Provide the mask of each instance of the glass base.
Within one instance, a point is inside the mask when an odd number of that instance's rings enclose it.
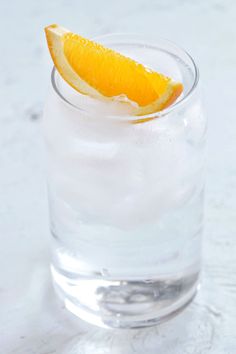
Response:
[[[199,283],[199,274],[197,273],[176,279],[144,281],[124,281],[84,278],[84,277],[73,279],[67,277],[61,274],[52,266],[52,272],[54,284],[56,291],[64,303],[66,308],[71,312],[80,318],[94,325],[107,328],[139,328],[151,326],[166,321],[181,312],[193,299],[197,291]]]

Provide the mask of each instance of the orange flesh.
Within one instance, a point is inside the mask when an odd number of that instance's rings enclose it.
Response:
[[[69,63],[75,72],[79,73],[80,77],[90,85],[99,91],[103,95],[107,97],[112,97],[126,94],[128,98],[142,106],[149,104],[159,98],[165,91],[170,80],[162,75],[148,70],[143,65],[139,64],[133,60],[100,45],[76,35],[69,33],[63,38],[64,44],[64,53]]]
[[[111,99],[117,96],[124,96],[135,103],[140,107],[137,111],[137,115],[159,111],[173,103],[179,96],[182,93],[183,87],[181,83],[174,82],[172,79],[150,69],[123,55],[90,40],[86,39],[63,28],[57,25],[52,25],[45,28],[48,45],[52,58],[57,69],[66,81],[79,92],[99,98],[107,98]]]

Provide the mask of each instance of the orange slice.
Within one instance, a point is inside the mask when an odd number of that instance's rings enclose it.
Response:
[[[182,84],[174,81],[170,78],[158,73],[115,51],[93,41],[86,39],[79,35],[73,33],[58,25],[54,24],[45,28],[47,41],[50,53],[56,68],[64,80],[76,90],[83,94],[103,100],[111,100],[116,99],[128,101],[137,107],[136,112],[137,115],[143,115],[159,111],[167,107],[175,101],[182,92],[183,88]]]

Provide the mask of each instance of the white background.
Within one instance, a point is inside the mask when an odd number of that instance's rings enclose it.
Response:
[[[7,354],[85,354],[144,354],[236,354],[236,89],[236,1],[228,0],[189,1],[185,0],[109,0],[76,0],[6,1],[1,0],[0,5],[0,108],[0,311],[0,354]],[[208,173],[206,192],[206,222],[204,248],[204,265],[202,289],[194,302],[184,313],[167,324],[146,330],[126,331],[108,331],[92,327],[73,317],[56,301],[51,287],[48,267],[49,259],[49,240],[43,143],[40,125],[44,98],[48,88],[51,63],[47,51],[43,30],[44,26],[56,22],[87,37],[112,32],[135,32],[150,33],[173,40],[191,53],[196,60],[200,68],[206,110],[209,118]]]

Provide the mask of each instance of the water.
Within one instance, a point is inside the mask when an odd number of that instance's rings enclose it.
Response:
[[[126,223],[124,228],[112,226],[113,225],[95,223],[91,220],[86,222],[72,210],[61,201],[61,214],[69,221],[67,225],[59,222],[56,226],[52,225],[54,248],[54,265],[63,272],[70,273],[73,278],[78,272],[81,276],[88,277],[92,274],[112,279],[132,280],[155,279],[158,273],[158,277],[173,277],[177,274],[182,274],[186,271],[195,272],[199,271],[200,253],[200,244],[199,239],[201,235],[203,219],[202,210],[203,195],[202,190],[197,189],[185,203],[177,208],[163,214],[159,219],[146,222],[135,221],[132,227]],[[59,204],[59,200],[54,201]]]
[[[45,134],[48,145],[49,187],[49,200],[53,241],[52,272],[56,289],[68,309],[80,317],[94,324],[116,327],[138,327],[153,324],[171,316],[185,306],[193,297],[197,289],[201,262],[201,239],[203,222],[204,156],[204,145],[206,125],[198,95],[193,96],[189,104],[170,115],[141,124],[132,124],[126,121],[125,115],[132,114],[133,108],[120,102],[110,103],[96,101],[75,92],[57,76],[57,87],[72,104],[88,109],[89,114],[65,104],[54,92],[51,96],[45,112]],[[168,52],[145,47],[120,45],[115,48],[154,68],[183,82],[186,92],[191,88],[191,71],[187,64]],[[120,119],[114,119],[108,115],[121,114]]]

